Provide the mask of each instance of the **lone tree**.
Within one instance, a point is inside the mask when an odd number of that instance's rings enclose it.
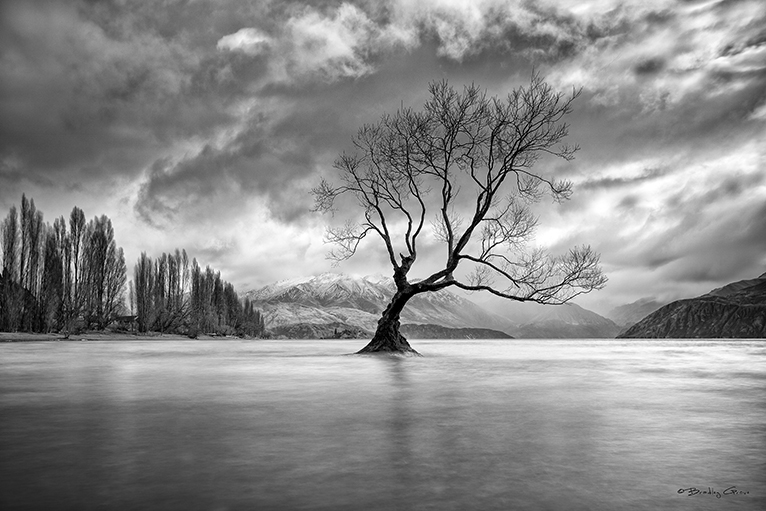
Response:
[[[572,248],[566,255],[553,257],[539,249],[527,248],[538,221],[528,207],[548,193],[557,202],[570,198],[572,183],[547,177],[532,167],[546,153],[570,161],[579,147],[559,144],[568,135],[568,126],[563,120],[580,91],[565,95],[556,91],[538,75],[534,73],[528,86],[515,89],[505,98],[490,97],[476,85],[466,86],[460,94],[445,81],[430,83],[430,96],[421,111],[401,107],[394,115],[384,114],[378,123],[362,126],[354,141],[355,153],[341,154],[333,166],[340,172],[340,184],[332,184],[324,179],[313,190],[316,211],[334,213],[345,196],[354,201],[362,210],[357,220],[327,229],[326,240],[337,246],[328,256],[338,262],[354,256],[362,240],[371,232],[383,241],[392,267],[396,291],[382,315],[373,338],[359,353],[416,353],[399,331],[399,316],[409,299],[420,293],[438,291],[452,286],[469,291],[485,291],[510,300],[562,305],[576,296],[604,286],[606,279],[599,265],[599,256],[588,246]],[[437,242],[445,247],[444,265],[425,279],[415,281],[407,278],[418,258],[418,247]]]

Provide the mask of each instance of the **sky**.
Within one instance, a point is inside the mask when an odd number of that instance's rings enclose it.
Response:
[[[391,273],[381,244],[370,237],[354,258],[334,267],[322,234],[331,218],[312,212],[311,188],[334,174],[333,163],[361,127],[402,106],[421,107],[431,81],[445,79],[458,89],[471,82],[500,97],[528,81],[534,69],[559,91],[583,88],[569,117],[569,142],[582,147],[573,162],[542,160],[535,169],[572,180],[575,194],[563,205],[544,200],[534,207],[540,223],[534,243],[556,254],[583,243],[599,251],[608,286],[576,301],[599,312],[646,297],[668,300],[699,295],[724,284],[766,273],[766,11],[761,0],[682,1],[660,0],[505,0],[247,1],[239,0],[0,1],[0,212],[2,216],[26,194],[50,221],[77,206],[90,218],[104,213],[113,221],[117,243],[124,248],[130,271],[142,251],[153,257],[180,247],[244,291],[282,279],[330,271],[362,275]]]

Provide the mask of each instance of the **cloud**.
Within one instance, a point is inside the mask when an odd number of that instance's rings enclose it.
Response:
[[[650,159],[631,158],[627,155],[597,169],[599,177],[587,179],[577,185],[572,200],[558,208],[540,204],[540,232],[536,240],[557,254],[576,244],[589,244],[602,255],[602,261],[610,279],[607,293],[613,301],[599,305],[599,297],[589,297],[581,302],[607,310],[616,303],[628,303],[645,296],[660,296],[668,300],[698,295],[729,282],[761,274],[766,263],[766,239],[763,235],[764,223],[762,218],[766,201],[766,156],[755,139],[745,137],[735,139],[709,151],[700,152],[681,146],[672,157],[663,150]]]
[[[646,168],[638,175],[632,176],[628,176],[623,173],[619,176],[613,177],[602,177],[595,179],[590,179],[578,184],[576,188],[585,190],[592,189],[621,187],[633,185],[641,182],[658,178],[667,174],[671,170],[666,167],[655,167],[651,168]]]
[[[391,3],[392,22],[407,31],[419,31],[421,39],[434,37],[439,41],[437,54],[442,57],[458,61],[491,50],[500,50],[504,52],[524,54],[533,59],[546,59],[554,55],[561,55],[579,43],[584,37],[585,27],[577,24],[572,17],[567,15],[553,4],[537,4],[515,0],[483,0],[468,2],[449,0],[424,0],[417,2],[398,0]]]
[[[437,56],[459,62],[483,52],[500,50],[505,53],[523,55],[534,60],[560,59],[588,43],[588,25],[581,23],[554,3],[537,5],[519,0],[484,0],[469,2],[450,0],[423,0],[418,2],[392,0],[384,3],[360,7],[348,2],[325,9],[308,6],[288,8],[281,15],[277,27],[270,30],[268,35],[256,27],[242,28],[219,39],[216,46],[222,50],[259,55],[269,52],[272,80],[284,82],[312,80],[329,81],[365,76],[376,72],[381,59],[396,51],[411,51],[433,39],[437,40]]]
[[[729,282],[745,278],[753,278],[762,273],[761,269],[766,263],[763,256],[766,251],[766,215],[766,207],[763,202],[756,204],[747,201],[744,207],[730,207],[731,212],[724,215],[709,210],[701,214],[700,221],[673,231],[665,238],[669,250],[677,255],[673,262],[663,269],[663,275],[670,281],[694,284],[698,283],[712,287],[716,282]]]
[[[350,4],[345,3],[329,16],[325,16],[311,9],[307,9],[299,15],[289,19],[285,26],[285,44],[290,50],[290,59],[285,65],[288,73],[299,76],[318,75],[328,80],[334,80],[346,77],[357,77],[370,73],[372,68],[365,59],[372,50],[371,43],[377,28],[364,12]]]
[[[665,61],[661,58],[657,58],[647,57],[638,62],[634,67],[634,71],[636,75],[653,75],[657,73],[662,70],[665,66]]]
[[[217,95],[217,80],[209,67],[211,61],[176,39],[167,39],[154,32],[102,23],[98,10],[81,10],[68,3],[46,3],[10,2],[4,11],[2,33],[3,54],[0,63],[3,95],[0,101],[0,116],[14,121],[0,124],[0,159],[17,161],[28,173],[55,174],[66,180],[110,179],[115,173],[134,176],[152,160],[157,151],[170,147],[189,136],[208,136],[218,127],[231,121],[229,101],[241,96],[241,91],[228,90],[230,97]],[[134,14],[113,17],[128,25]]]
[[[764,198],[762,137],[766,123],[766,17],[758,0],[687,2],[671,0],[475,0],[285,2],[233,0],[182,2],[29,2],[8,0],[0,5],[0,202],[33,195],[42,209],[65,213],[75,204],[118,217],[136,249],[183,246],[235,272],[243,282],[270,276],[255,267],[277,252],[304,274],[325,265],[319,225],[327,219],[312,217],[309,190],[321,174],[331,176],[333,159],[347,149],[357,128],[402,105],[420,108],[431,80],[445,78],[458,88],[472,81],[501,96],[528,79],[533,64],[560,90],[584,86],[572,115],[569,141],[583,147],[572,164],[540,160],[542,172],[576,182],[575,198],[559,207],[542,204],[539,242],[558,252],[578,243],[593,243],[611,273],[608,291],[632,301],[654,289],[682,293],[712,284],[703,279],[735,277],[763,260],[761,208]],[[341,267],[365,274],[378,271],[387,261],[372,244],[362,257]],[[301,240],[295,253],[281,235]],[[289,278],[289,268],[272,269]],[[257,248],[268,238],[268,251]]]
[[[316,101],[317,96],[289,98],[280,96],[261,100],[247,112],[240,125],[234,127],[218,141],[205,143],[175,157],[158,158],[146,171],[136,203],[136,212],[145,220],[156,225],[166,225],[178,222],[213,224],[237,215],[241,203],[250,200],[259,200],[269,205],[273,216],[287,222],[298,222],[309,213],[311,202],[309,192],[319,168],[331,168],[338,147],[346,143],[355,126],[335,108],[344,91],[340,89],[326,91],[326,101]],[[354,116],[352,107],[345,115]]]
[[[415,41],[415,35],[412,30],[376,22],[364,11],[350,3],[343,3],[337,7],[324,12],[308,6],[296,9],[282,22],[274,38],[255,28],[244,28],[223,37],[216,43],[219,50],[238,51],[251,55],[269,54],[271,75],[270,80],[277,82],[316,80],[326,82],[331,82],[347,78],[356,78],[375,72],[374,62],[379,55],[399,46],[411,46]]]
[[[240,51],[250,55],[257,55],[266,52],[272,41],[270,37],[255,28],[243,28],[236,32],[222,37],[217,43],[217,48],[232,51]]]
[[[764,69],[763,50],[763,26],[766,19],[760,2],[747,0],[740,2],[718,2],[677,4],[672,2],[628,2],[601,15],[591,12],[580,21],[598,27],[599,37],[570,61],[561,62],[551,74],[562,83],[575,82],[596,93],[617,87],[626,94],[619,94],[623,100],[638,97],[642,100],[645,110],[651,111],[679,104],[687,97],[712,97],[720,93],[722,84],[716,87],[716,78],[722,72],[732,73],[738,82],[747,82],[753,78],[747,74]],[[640,87],[643,95],[639,96],[633,92]]]

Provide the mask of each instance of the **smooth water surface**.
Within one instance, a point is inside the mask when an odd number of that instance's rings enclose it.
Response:
[[[365,344],[359,341],[255,341],[126,341],[10,343],[0,344],[0,509],[91,509],[266,510],[277,509],[370,510],[398,509],[429,510],[671,510],[766,509],[766,341],[630,341],[612,340],[414,341],[423,358],[391,358],[344,356]],[[678,491],[698,487],[699,494]],[[706,494],[710,487],[722,496]]]

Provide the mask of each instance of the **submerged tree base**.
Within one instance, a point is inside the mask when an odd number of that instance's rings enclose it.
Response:
[[[381,354],[409,356],[421,356],[417,351],[412,348],[406,339],[399,331],[399,322],[396,320],[392,321],[383,319],[379,323],[378,328],[374,337],[364,348],[357,352],[357,354]]]
[[[413,349],[407,352],[393,351],[365,351],[361,350],[350,355],[356,356],[377,357],[403,358],[418,357],[424,357],[420,353]]]
[[[378,356],[401,357],[423,357],[420,353],[415,350],[411,348],[405,351],[401,350],[369,350],[365,348],[353,354],[355,355]]]
[[[421,356],[418,352],[411,347],[407,340],[400,332],[400,313],[409,299],[415,294],[404,278],[405,273],[399,270],[394,276],[398,289],[379,319],[376,331],[371,341],[356,354],[381,354],[411,356]]]

